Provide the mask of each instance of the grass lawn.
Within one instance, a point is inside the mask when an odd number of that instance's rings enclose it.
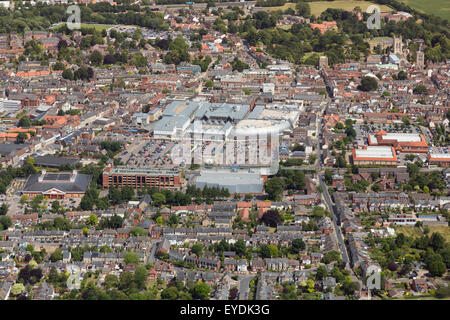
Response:
[[[423,233],[422,230],[413,226],[397,226],[395,227],[396,233],[402,233],[406,236],[417,238],[422,236]],[[430,230],[429,236],[430,235],[434,232],[437,232],[441,234],[446,240],[446,241],[450,241],[450,227],[442,226],[429,226]]]
[[[426,0],[428,1],[420,0],[399,0],[412,8],[425,13],[430,13],[450,21],[450,1],[446,0]]]
[[[115,25],[98,24],[83,24],[82,22],[81,27],[84,28],[90,28],[94,27],[96,30],[101,31],[105,29],[105,30],[109,28],[114,26]]]
[[[311,9],[311,14],[318,16],[319,15],[328,8],[338,9],[342,9],[350,11],[354,9],[354,8],[358,6],[364,11],[371,5],[376,3],[368,1],[357,1],[351,0],[349,1],[335,1],[331,2],[327,1],[309,2]],[[295,9],[296,3],[287,3],[282,6],[274,7],[265,7],[268,11],[285,10],[289,8]],[[381,12],[389,12],[393,10],[385,5],[379,5]],[[434,1],[440,1],[436,0]]]

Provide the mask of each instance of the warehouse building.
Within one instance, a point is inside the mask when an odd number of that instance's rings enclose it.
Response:
[[[33,174],[27,179],[25,186],[22,191],[22,194],[26,194],[31,197],[35,197],[41,194],[44,198],[55,199],[60,199],[79,198],[83,197],[90,184],[93,175],[85,174],[79,174],[75,169],[72,172],[60,173],[47,172],[43,169],[41,173]]]
[[[52,168],[56,169],[61,167],[62,166],[76,166],[79,162],[80,164],[80,159],[78,158],[58,157],[52,156],[38,156],[34,157],[34,165],[40,167],[48,168]]]
[[[424,153],[428,152],[428,146],[425,138],[422,134],[408,133],[387,133],[383,130],[379,130],[375,135],[368,135],[368,142],[370,146],[390,146],[394,147],[396,151],[400,152],[411,153]]]
[[[354,149],[352,157],[353,157],[353,164],[358,165],[397,165],[397,156],[394,148],[386,146],[368,146],[363,149]]]
[[[450,154],[446,153],[431,153],[427,155],[428,163],[431,165],[446,166],[450,166]]]

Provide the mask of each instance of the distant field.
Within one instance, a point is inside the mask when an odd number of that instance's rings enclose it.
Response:
[[[407,236],[416,238],[422,236],[422,231],[419,229],[413,226],[397,226],[399,227],[395,227],[396,231],[396,233],[403,233]],[[429,226],[430,230],[430,236],[433,232],[437,232],[441,234],[447,240],[445,241],[450,241],[450,227],[442,226]]]
[[[115,25],[97,24],[91,24],[81,23],[81,27],[84,28],[94,28],[97,30],[101,31],[105,29],[107,29]],[[62,26],[63,22],[52,28],[50,29],[56,29]]]
[[[433,14],[442,18],[450,21],[450,0],[425,0],[427,1],[421,0],[399,0],[412,8],[422,12],[427,13]]]
[[[369,1],[356,1],[352,0],[350,1],[335,1],[331,2],[327,1],[311,2],[307,3],[311,6],[311,13],[317,16],[319,15],[328,8],[339,9],[350,11],[354,9],[354,8],[358,6],[364,11],[371,5],[376,4]],[[295,10],[295,3],[286,3],[285,5],[276,7],[266,7],[267,11],[286,10],[287,8],[291,8]],[[388,12],[393,10],[385,5],[379,5],[381,12]]]

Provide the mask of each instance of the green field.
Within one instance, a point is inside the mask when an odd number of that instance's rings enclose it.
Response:
[[[412,8],[425,13],[430,13],[450,21],[450,0],[426,0],[428,1],[420,0],[399,0]]]
[[[418,237],[422,237],[423,233],[420,229],[413,226],[397,226],[395,227],[396,233],[402,233],[406,236],[417,238]],[[446,241],[450,241],[450,227],[444,226],[429,226],[430,232],[430,236],[433,232],[437,232],[441,234],[446,240]]]
[[[318,16],[319,15],[328,8],[339,9],[350,11],[359,6],[364,12],[370,5],[376,4],[369,1],[356,1],[352,0],[350,1],[335,1],[331,2],[327,1],[309,2],[308,3],[311,9],[311,14]],[[266,7],[267,11],[286,10],[287,8],[291,8],[295,10],[295,3],[286,3],[285,5],[276,7]],[[385,5],[379,5],[381,12],[389,12],[393,10]]]

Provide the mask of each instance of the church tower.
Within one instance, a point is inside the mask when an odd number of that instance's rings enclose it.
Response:
[[[416,52],[416,64],[418,68],[423,68],[424,66],[424,52],[421,50],[420,50]]]
[[[398,37],[394,36],[393,44],[394,50],[394,54],[399,56],[400,57],[403,53],[403,47],[402,40],[402,36]]]

